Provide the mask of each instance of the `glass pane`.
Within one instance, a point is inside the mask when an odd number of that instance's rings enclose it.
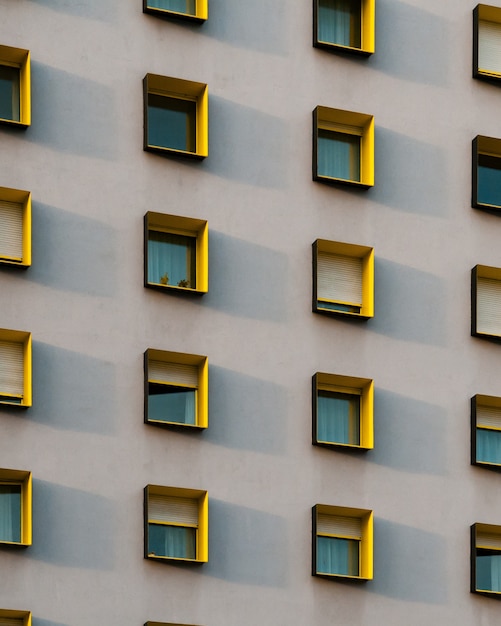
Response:
[[[317,165],[318,175],[345,180],[360,181],[360,136],[354,135],[320,129],[318,131],[318,141],[317,148],[318,152]]]
[[[322,42],[330,43],[357,48],[361,48],[361,0],[318,0],[318,40]]]
[[[18,68],[4,66],[0,66],[0,118],[15,121],[20,121],[20,112],[19,95],[20,91],[19,76],[20,72]]]
[[[352,576],[359,576],[359,541],[355,540],[331,537],[317,536],[317,573],[334,574]]]
[[[196,0],[148,0],[148,8],[156,8],[176,12],[182,13],[190,15],[196,15]]]
[[[148,555],[193,559],[196,559],[196,529],[183,527],[155,524],[149,524],[148,545]]]
[[[488,550],[477,550],[476,565],[476,588],[479,590],[484,590],[501,592],[501,555]]]
[[[477,433],[476,453],[477,461],[482,462],[496,464],[501,464],[501,431],[490,430],[486,429],[477,429]]]
[[[359,396],[334,392],[319,390],[317,401],[317,440],[325,442],[360,445],[360,400]]]
[[[21,542],[21,485],[0,485],[0,541],[17,542]]]
[[[479,154],[478,173],[478,187],[477,194],[479,203],[501,206],[501,159],[493,156]]]
[[[148,145],[168,148],[196,153],[196,102],[149,93],[148,98]]]
[[[179,286],[189,288],[196,289],[196,238],[154,231],[149,231],[148,238],[148,283]]]
[[[196,390],[165,384],[149,383],[148,410],[148,419],[151,420],[184,424],[196,424],[195,413]]]

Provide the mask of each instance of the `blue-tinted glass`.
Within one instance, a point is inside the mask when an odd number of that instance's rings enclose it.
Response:
[[[479,590],[483,590],[501,592],[501,554],[488,554],[488,550],[480,550],[476,552],[483,552],[486,554],[477,554],[476,561],[476,588]]]
[[[0,485],[0,541],[17,542],[21,541],[21,485]]]
[[[331,43],[350,47],[361,48],[361,0],[318,0],[318,40],[322,42]]]
[[[351,576],[359,576],[359,542],[355,540],[331,537],[317,536],[317,573],[333,574]]]
[[[196,0],[148,0],[148,8],[156,8],[191,15],[196,15],[196,8],[195,4]]]
[[[180,286],[190,288],[196,288],[196,239],[191,237],[154,231],[148,231],[148,283]]]
[[[360,137],[356,135],[352,135],[338,132],[319,129],[318,133],[317,152],[317,169],[318,175],[337,179],[355,181],[360,181]]]
[[[478,161],[478,179],[477,198],[479,203],[488,205],[501,206],[501,158],[480,154]]]
[[[196,102],[149,93],[148,98],[148,145],[196,153]]]
[[[148,554],[154,556],[161,556],[175,558],[196,559],[196,529],[177,526],[173,526],[150,523],[148,537]]]
[[[188,389],[171,385],[154,383],[149,383],[148,410],[148,419],[156,421],[177,423],[184,424],[195,424],[195,403],[196,391],[192,389]]]
[[[325,442],[358,445],[360,444],[360,400],[358,396],[347,394],[319,390],[317,401],[317,437],[319,441]]]
[[[19,69],[5,66],[0,66],[0,118],[5,120],[20,121],[19,91]]]
[[[478,428],[476,432],[477,441],[476,442],[476,453],[477,461],[482,462],[496,464],[501,464],[501,431]]]

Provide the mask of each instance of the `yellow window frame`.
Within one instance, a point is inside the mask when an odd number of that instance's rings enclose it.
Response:
[[[166,292],[170,292],[203,294],[208,292],[208,222],[204,220],[153,212],[147,212],[144,217],[144,286]],[[195,273],[196,283],[194,287],[184,287],[172,284],[150,282],[148,274],[148,247],[149,237],[151,232],[159,232],[190,237],[195,240]]]
[[[313,47],[322,48],[332,52],[345,52],[365,56],[369,56],[375,52],[375,6],[376,0],[360,0],[361,6],[361,14],[360,18],[361,26],[361,43],[360,47],[354,46],[348,46],[341,44],[322,40],[319,36],[320,17],[319,4],[320,0],[313,0]]]
[[[6,329],[0,329],[0,341],[19,343],[23,345],[23,396],[13,396],[7,393],[2,393],[2,389],[0,389],[0,404],[13,406],[27,408],[32,406],[32,337],[31,332]]]
[[[208,156],[208,88],[207,84],[153,74],[147,74],[143,80],[144,98],[144,150],[168,156],[181,156],[202,159]],[[196,117],[195,121],[196,147],[195,151],[182,150],[166,146],[161,146],[150,144],[148,138],[148,98],[150,94],[158,95],[179,100],[187,100],[196,103]]]
[[[208,426],[208,358],[205,356],[153,349],[149,347],[144,354],[144,384],[145,388],[144,395],[145,399],[144,418],[145,423],[162,427],[185,429],[206,429]],[[150,419],[148,415],[148,406],[149,382],[179,387],[183,386],[196,390],[195,424],[185,424],[177,422],[162,421]],[[174,382],[170,383],[162,381],[156,381],[149,376],[149,363],[152,361],[158,361],[183,365],[197,366],[198,370],[198,386],[194,387],[190,385],[184,385]]]
[[[0,123],[16,126],[22,128],[27,128],[31,123],[31,81],[30,54],[29,50],[7,46],[0,45],[0,66],[19,68],[19,89],[20,117],[19,121],[10,119],[0,118]]]
[[[163,561],[177,561],[197,563],[204,563],[208,561],[208,492],[204,490],[155,485],[149,485],[144,488],[144,557],[148,559]],[[149,554],[148,548],[149,544],[149,524],[160,524],[168,526],[191,527],[195,527],[190,525],[157,521],[149,516],[149,501],[150,495],[164,496],[167,497],[171,496],[196,500],[198,507],[198,522],[196,536],[196,558],[194,559],[164,556],[160,556]]]
[[[0,201],[11,202],[18,204],[22,206],[22,258],[16,258],[3,254],[0,249],[0,263],[26,268],[30,266],[32,258],[31,253],[32,213],[31,204],[31,192],[3,187],[0,187]],[[1,210],[0,212],[0,224],[2,220]]]
[[[358,581],[367,581],[373,579],[373,511],[365,509],[322,504],[315,504],[312,509],[312,575],[332,579],[338,579]],[[328,536],[345,539],[355,539],[360,542],[359,557],[359,576],[353,576],[341,574],[331,574],[318,571],[316,547],[318,536]],[[320,514],[336,517],[351,517],[361,520],[361,538],[346,535],[330,534],[321,533],[317,531],[317,521]]]
[[[330,448],[340,448],[366,451],[374,448],[374,381],[371,379],[317,372],[312,378],[312,444]],[[360,443],[356,445],[348,443],[324,441],[318,438],[318,397],[319,391],[327,391],[346,394],[360,399],[359,429],[360,433]]]
[[[501,26],[501,7],[497,7],[483,4],[478,4],[473,11],[473,77],[482,80],[497,82],[501,80],[501,71],[487,68],[482,68],[480,65],[479,53],[480,37],[480,22],[491,22]]]
[[[356,244],[318,239],[312,244],[313,274],[312,312],[343,317],[347,316],[366,320],[374,316],[374,248]],[[353,304],[336,300],[325,300],[319,297],[318,290],[318,258],[321,253],[357,258],[362,259],[362,303],[359,311],[345,311],[328,308],[329,303],[345,305]]]
[[[149,5],[148,0],[143,0],[143,12],[163,18],[170,19],[175,19],[188,20],[191,22],[202,23],[208,19],[208,0],[195,0],[195,14],[154,7]]]
[[[501,323],[498,332],[487,332],[479,328],[478,319],[478,285],[479,279],[488,279],[500,282],[501,288],[501,268],[482,265],[477,265],[472,269],[471,278],[471,335],[477,337],[487,339],[496,342],[501,342]]]
[[[477,394],[471,398],[471,464],[474,465],[498,471],[501,471],[501,463],[491,463],[487,461],[482,461],[477,458],[477,432],[481,430],[493,432],[501,432],[501,427],[479,425],[477,422],[477,415],[479,407],[488,407],[498,409],[501,415],[501,397],[489,396],[490,395]]]
[[[484,136],[476,136],[472,143],[472,208],[480,209],[487,212],[498,213],[501,209],[501,205],[487,203],[480,200],[479,185],[479,175],[478,170],[480,166],[480,156],[491,157],[499,161],[499,168],[501,171],[501,139]]]
[[[31,626],[32,622],[32,615],[30,611],[15,610],[7,609],[0,609],[0,623],[2,619],[11,620],[18,620],[20,625],[21,626]]]
[[[501,591],[497,591],[478,588],[476,578],[476,565],[477,551],[480,549],[492,550],[492,552],[497,552],[501,555],[501,526],[482,523],[474,523],[470,528],[471,545],[470,558],[471,561],[470,565],[471,579],[470,592],[498,598],[501,598]],[[483,544],[479,536],[480,534],[498,537],[500,547],[496,548]]]
[[[375,129],[374,116],[372,115],[321,106],[317,106],[313,112],[313,181],[336,185],[347,185],[367,189],[373,186],[375,181],[374,166],[374,141]],[[356,135],[361,137],[360,148],[360,181],[334,177],[319,173],[318,168],[318,145],[319,131],[330,131],[350,135]]]
[[[21,487],[21,542],[16,542],[0,541],[0,544],[7,545],[28,546],[32,544],[32,474],[30,471],[16,470],[0,468],[0,484],[17,485]]]

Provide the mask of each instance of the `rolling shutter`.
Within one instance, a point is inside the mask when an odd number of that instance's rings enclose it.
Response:
[[[484,548],[497,549],[501,549],[501,534],[494,533],[481,531],[477,532],[476,544],[477,548],[480,547]]]
[[[360,258],[340,255],[319,251],[317,263],[317,288],[318,298],[339,302],[346,302],[362,306],[362,259]]]
[[[183,364],[152,360],[148,364],[148,380],[158,382],[165,383],[186,385],[194,387],[198,387],[198,366],[194,365]]]
[[[24,393],[24,347],[22,343],[0,341],[0,394],[5,394],[22,397]]]
[[[20,203],[4,201],[0,200],[0,257],[22,260],[23,252],[23,207]]]
[[[192,498],[169,496],[158,494],[150,494],[148,500],[148,517],[149,521],[157,521],[175,523],[183,525],[198,526],[198,501]]]
[[[501,281],[499,280],[479,277],[477,281],[477,331],[483,333],[490,335],[501,335]]]
[[[22,626],[23,624],[23,619],[21,618],[14,618],[0,617],[0,626]]]
[[[479,32],[478,43],[478,65],[480,70],[484,70],[488,72],[501,73],[501,24],[496,22],[480,20],[478,27]]]
[[[497,407],[481,405],[478,405],[476,409],[476,414],[477,426],[480,426],[501,429],[501,407]]]
[[[317,513],[317,534],[326,534],[353,538],[358,539],[362,539],[362,519],[355,517],[349,517]]]

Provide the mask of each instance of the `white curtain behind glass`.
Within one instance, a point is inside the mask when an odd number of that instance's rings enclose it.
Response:
[[[351,46],[351,19],[350,0],[320,0],[318,8],[318,37],[319,41],[337,44],[347,46]]]

